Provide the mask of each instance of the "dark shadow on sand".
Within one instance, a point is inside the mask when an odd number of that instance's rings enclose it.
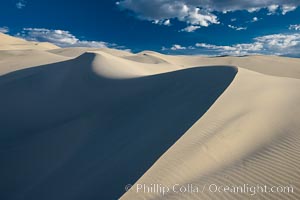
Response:
[[[95,54],[85,54],[77,59],[49,65],[19,71],[0,77],[0,180],[0,199],[7,200],[66,200],[70,199],[87,200],[110,200],[117,199],[125,192],[124,187],[128,184],[134,184],[154,163],[160,156],[184,134],[210,107],[229,85],[237,73],[237,68],[222,66],[193,68],[140,78],[117,80],[108,79],[95,74],[89,66],[94,58]]]

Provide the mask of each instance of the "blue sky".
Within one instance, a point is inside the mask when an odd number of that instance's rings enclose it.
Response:
[[[300,0],[267,0],[261,1],[255,0],[251,1],[231,0],[226,1],[222,0],[140,0],[84,0],[64,0],[3,0],[0,6],[0,31],[12,35],[36,41],[48,41],[63,47],[74,46],[107,47],[123,49],[129,49],[134,52],[145,50],[152,50],[170,54],[200,54],[219,55],[230,54],[234,55],[255,54],[298,54],[300,49]]]

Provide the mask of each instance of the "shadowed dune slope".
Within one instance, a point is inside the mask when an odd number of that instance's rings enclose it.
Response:
[[[237,68],[222,66],[194,68],[147,76],[128,76],[127,72],[117,73],[117,78],[112,71],[103,74],[103,64],[109,65],[106,54],[87,53],[75,59],[18,71],[0,77],[1,112],[0,117],[0,161],[1,165],[0,178],[0,199],[18,200],[23,199],[37,200],[98,199],[118,199],[124,192],[124,186],[129,183],[133,183],[139,179],[167,149],[179,139],[210,107],[229,85],[237,73]],[[139,67],[138,63],[131,71]]]

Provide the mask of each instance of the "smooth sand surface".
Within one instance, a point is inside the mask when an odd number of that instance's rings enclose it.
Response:
[[[115,49],[103,48],[91,48],[79,47],[76,47],[72,48],[64,48],[49,50],[47,51],[58,55],[74,58],[77,57],[81,55],[86,52],[91,51],[100,51],[120,57],[130,56],[134,55],[132,53]]]
[[[300,59],[266,56],[226,57],[172,56],[149,51],[134,54],[124,51],[109,49],[72,48],[49,50],[32,48],[24,50],[17,50],[0,40],[0,46],[7,48],[0,52],[0,101],[1,105],[0,120],[0,199],[20,200],[115,199],[133,200],[138,199],[210,199],[300,199],[300,134]],[[223,186],[261,185],[276,186],[293,186],[293,193],[272,193],[260,192],[255,195],[241,192],[211,192],[208,187],[212,184]],[[148,186],[155,184],[171,188],[176,184],[188,187],[189,183],[204,191],[192,192],[168,192],[163,195],[157,191],[147,192],[137,190],[140,184]],[[132,188],[126,193],[125,189],[126,184],[133,184]],[[23,42],[16,38],[14,44]]]
[[[33,42],[24,40],[20,38],[13,37],[2,33],[0,33],[0,50],[22,50],[29,49],[46,50],[55,49],[59,48],[59,47],[53,44],[46,42]]]
[[[238,57],[226,56],[214,57],[192,56],[178,56],[164,55],[156,52],[146,51],[144,53],[155,56],[158,58],[165,60],[171,63],[185,67],[201,66],[222,65],[230,65],[251,70],[268,75],[286,77],[296,78],[300,79],[300,75],[299,58],[291,58],[275,56],[259,55],[255,55]]]
[[[237,76],[221,97],[216,101],[206,114],[189,129],[137,182],[139,184],[161,183],[170,188],[175,184],[186,186],[190,183],[201,187],[208,186],[203,193],[177,193],[171,192],[163,197],[162,194],[137,192],[137,187],[135,184],[131,190],[120,199],[249,199],[253,198],[262,199],[300,199],[298,190],[300,183],[299,165],[300,137],[299,133],[300,127],[300,110],[299,106],[300,94],[300,81],[296,79],[290,79],[267,76],[246,70],[240,69]],[[208,187],[211,183],[226,186],[249,184],[250,185],[293,185],[296,193],[290,194],[277,193],[273,194],[261,193],[253,197],[248,194],[236,193],[210,193]]]
[[[46,51],[36,50],[30,49],[28,50],[0,50],[0,75],[3,75],[8,73],[11,72],[22,69],[47,64],[68,60],[71,58],[50,53]]]

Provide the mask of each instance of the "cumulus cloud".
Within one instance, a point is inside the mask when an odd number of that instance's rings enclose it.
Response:
[[[177,44],[174,44],[171,48],[171,50],[183,50],[187,49],[187,48]]]
[[[229,28],[239,31],[248,29],[246,28],[248,27],[239,27],[231,25],[228,25]]]
[[[164,21],[163,24],[163,25],[168,26],[172,25],[171,24],[170,20],[168,19]]]
[[[252,22],[256,22],[260,20],[259,18],[255,17],[253,17],[251,21]]]
[[[170,19],[165,19],[167,20],[154,20],[153,23],[156,24],[168,26],[171,26],[171,22]]]
[[[289,30],[296,30],[296,31],[300,30],[300,24],[294,24],[296,25],[291,25],[289,26]]]
[[[246,9],[247,11],[251,13],[256,12],[260,10],[260,8],[248,8],[250,9]],[[227,10],[226,13],[228,12]]]
[[[288,12],[294,11],[297,7],[298,6],[292,5],[283,5],[282,8],[282,14],[284,15]]]
[[[197,43],[196,46],[199,47],[203,48],[207,50],[212,50],[210,51],[215,53],[213,54],[230,55],[239,55],[254,54],[257,52],[262,50],[263,49],[263,45],[261,43],[253,42],[255,43],[247,44],[238,44],[230,46],[221,46],[209,44],[201,43]]]
[[[293,53],[300,50],[300,34],[274,34],[272,35],[268,35],[254,38],[254,42],[251,43],[237,44],[230,46],[214,46],[216,45],[208,46],[206,47],[202,45],[202,47],[211,49],[216,50],[218,50],[224,54],[234,55],[257,54],[275,54],[277,55],[289,53]],[[197,47],[200,44],[196,44]]]
[[[21,9],[23,9],[26,5],[26,1],[24,0],[21,0],[17,1],[15,5],[16,5],[16,8]]]
[[[192,50],[196,48],[194,46],[190,46],[186,47],[178,44],[175,44],[173,45],[169,48],[163,46],[161,50],[163,51],[167,51],[172,50],[172,51],[185,50]]]
[[[115,45],[100,41],[92,41],[80,40],[75,36],[68,31],[62,30],[54,30],[42,28],[24,28],[22,32],[16,35],[29,40],[34,41],[45,42],[49,42],[61,47],[86,47],[101,48],[111,46],[115,46]]]
[[[181,30],[181,31],[186,32],[193,32],[202,27],[200,26],[191,25],[189,26],[188,26]]]
[[[151,1],[145,0],[125,0],[117,3],[121,8],[127,9],[135,12],[140,19],[147,20],[155,22],[158,22],[171,19],[176,19],[180,21],[185,22],[190,25],[207,27],[211,24],[217,24],[219,23],[216,15],[212,13],[205,9],[202,9],[196,6],[190,5],[184,1],[175,1],[165,0],[167,1],[155,0]]]
[[[197,52],[198,52],[216,55],[239,55],[262,54],[270,54],[275,55],[292,54],[296,53],[300,51],[300,34],[272,34],[254,38],[252,43],[244,43],[225,46],[219,45],[210,44],[202,43],[196,43],[195,45]],[[180,47],[183,49],[187,49],[187,47]]]
[[[271,6],[270,4],[267,8],[269,12],[268,15],[271,15],[276,13],[279,7],[279,5],[273,4]]]
[[[255,38],[254,40],[258,43],[262,44],[267,51],[272,52],[277,54],[284,53],[292,53],[291,51],[299,50],[300,48],[300,34],[272,34],[274,35],[269,35]]]
[[[0,32],[3,33],[8,33],[9,32],[9,28],[4,26],[5,27],[0,27]]]
[[[294,11],[299,5],[299,1],[298,3],[292,4],[286,4],[278,5],[274,4],[267,7],[268,11],[269,11],[268,15],[272,15],[277,13],[279,11],[284,15],[289,12]]]
[[[278,12],[285,14],[296,9],[300,4],[300,0],[263,0],[265,1],[258,0],[248,1],[232,0],[228,1],[220,0],[175,0],[177,1],[169,0],[122,0],[116,3],[121,8],[129,10],[135,13],[140,19],[152,21],[157,20],[177,19],[180,21],[186,22],[188,26],[192,25],[197,26],[208,26],[211,24],[218,24],[219,22],[215,12],[220,12],[224,13],[241,10],[246,10],[250,12],[254,12],[264,8],[268,10],[271,15]]]

